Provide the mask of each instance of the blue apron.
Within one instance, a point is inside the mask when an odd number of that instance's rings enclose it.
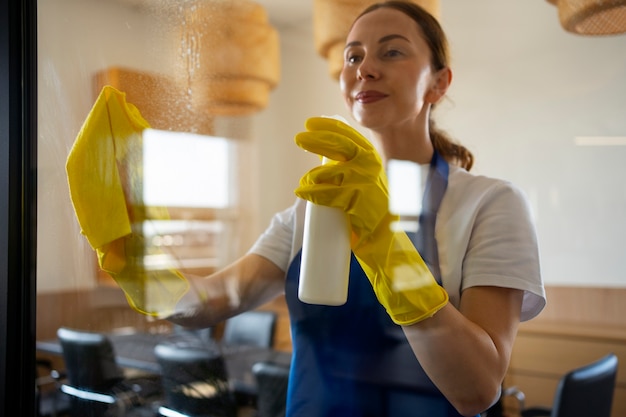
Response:
[[[293,351],[291,373],[288,390],[287,417],[456,417],[460,416],[429,379],[418,362],[401,328],[394,324],[377,299],[369,281],[353,254],[351,258],[348,300],[343,306],[327,306],[306,304],[297,299],[301,252],[291,262],[287,275],[285,291],[290,316]],[[424,195],[423,210],[420,220],[419,236],[410,236],[440,283],[440,278],[436,244],[434,240],[434,226],[438,207],[447,186],[448,164],[435,153],[431,165]]]

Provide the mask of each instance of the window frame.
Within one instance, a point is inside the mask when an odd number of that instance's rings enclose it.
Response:
[[[36,0],[8,1],[0,3],[0,269],[0,415],[35,415],[35,393],[33,388],[35,371],[35,307],[36,280],[35,273],[36,249],[36,218],[37,102],[36,41],[37,25]]]

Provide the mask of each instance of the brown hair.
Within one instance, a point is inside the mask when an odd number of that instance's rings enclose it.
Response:
[[[424,9],[418,5],[409,1],[395,0],[391,0],[373,4],[368,7],[358,16],[356,20],[362,16],[378,9],[387,8],[398,10],[413,19],[421,30],[424,38],[431,52],[431,64],[434,70],[437,71],[449,66],[449,57],[447,37],[438,21],[429,13]],[[469,171],[473,165],[474,157],[472,153],[465,147],[457,143],[445,132],[436,127],[434,122],[431,117],[429,120],[429,128],[431,141],[436,151],[449,162],[454,163],[464,168]]]

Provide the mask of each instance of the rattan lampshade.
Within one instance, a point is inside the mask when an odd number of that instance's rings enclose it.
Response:
[[[280,77],[280,62],[278,33],[268,22],[267,14],[263,7],[249,0],[199,0],[185,3],[184,17],[181,26],[181,68],[179,80],[188,92],[194,107],[204,109],[213,115],[247,115],[265,108],[268,104],[270,91],[277,85]]]
[[[626,0],[547,0],[557,5],[560,23],[564,29],[575,34],[586,35],[609,35],[613,34],[626,33]]]
[[[196,133],[206,135],[213,135],[213,118],[202,109],[197,109],[190,105],[189,98],[183,89],[169,77],[161,74],[120,67],[109,67],[96,73],[93,79],[94,97],[98,97],[103,87],[109,85],[125,93],[127,101],[140,109],[142,115],[154,129]]]
[[[314,40],[315,48],[320,55],[327,59],[329,74],[337,81],[343,65],[343,51],[345,44],[345,38],[354,19],[368,6],[380,0],[314,0],[313,7]],[[423,7],[433,15],[439,18],[439,0],[414,0],[413,2]]]

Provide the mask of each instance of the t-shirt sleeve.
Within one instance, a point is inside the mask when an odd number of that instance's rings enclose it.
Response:
[[[509,182],[500,182],[485,195],[481,205],[477,212],[463,265],[463,289],[479,285],[490,285],[524,290],[521,320],[526,321],[538,315],[546,304],[545,290],[541,279],[537,237],[528,201],[522,191]]]
[[[288,270],[292,250],[294,233],[296,210],[296,204],[285,210],[274,215],[268,227],[259,237],[248,252],[263,256],[271,261],[284,271]]]

